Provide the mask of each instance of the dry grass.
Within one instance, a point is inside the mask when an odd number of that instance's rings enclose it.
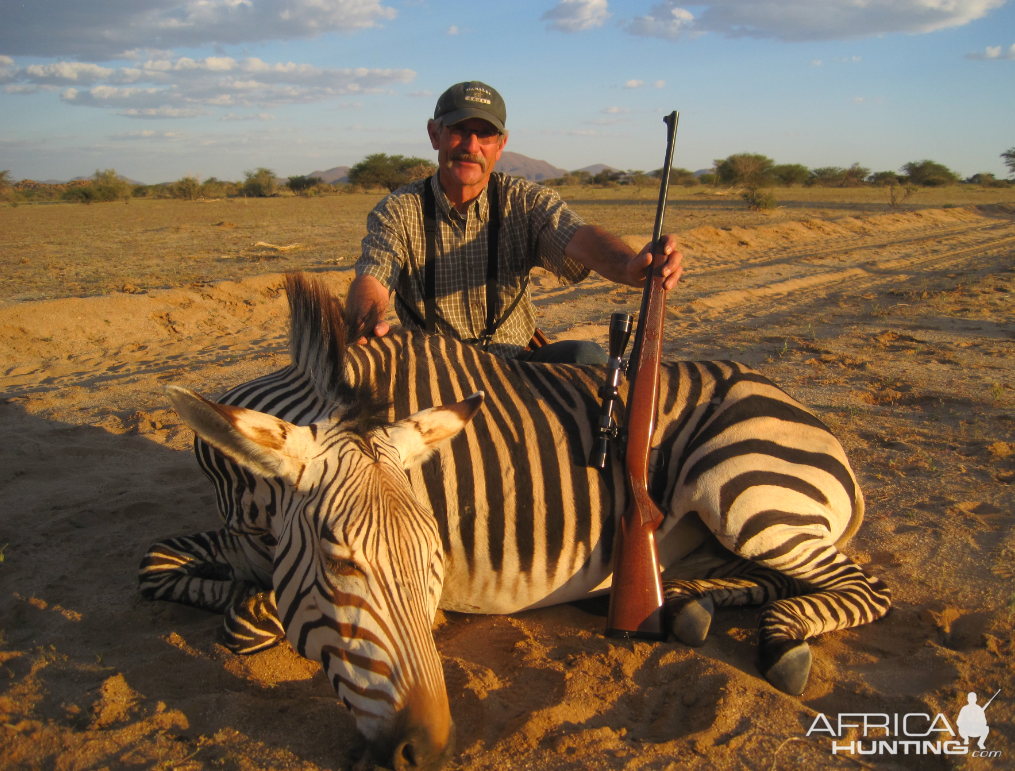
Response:
[[[26,205],[0,208],[0,302],[96,295],[117,291],[136,291],[238,278],[289,269],[326,269],[332,266],[350,266],[358,255],[367,213],[382,197],[379,193],[315,198],[232,199],[203,202],[168,200],[133,200],[123,203]],[[723,228],[888,211],[887,193],[883,189],[775,188],[780,208],[766,212],[752,211],[734,192],[717,196],[715,188],[672,188],[665,229],[678,232],[705,225]],[[620,234],[650,234],[655,217],[656,188],[561,188],[560,193],[585,220]],[[941,189],[920,189],[903,209],[1015,201],[1015,190],[959,186]]]

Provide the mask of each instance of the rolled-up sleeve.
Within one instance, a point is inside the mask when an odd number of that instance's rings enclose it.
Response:
[[[367,233],[361,243],[362,248],[361,255],[355,265],[356,276],[368,275],[375,278],[388,288],[389,292],[395,290],[400,273],[406,262],[409,251],[408,236],[404,224],[404,214],[405,202],[397,196],[389,195],[378,204],[367,216]]]
[[[590,270],[565,254],[566,247],[578,229],[585,225],[584,221],[567,206],[556,193],[548,188],[533,186],[530,214],[531,242],[535,244],[533,267],[541,267],[553,273],[562,281],[568,283],[576,283],[589,276]]]

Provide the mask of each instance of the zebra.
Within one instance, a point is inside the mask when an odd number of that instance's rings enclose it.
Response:
[[[528,363],[498,358],[450,338],[398,328],[361,346],[343,318],[342,304],[319,282],[297,273],[286,277],[291,365],[228,391],[214,403],[184,388],[168,387],[168,399],[194,432],[198,463],[214,485],[223,528],[153,544],[139,568],[140,590],[146,598],[185,603],[224,614],[224,643],[236,653],[253,653],[287,638],[300,655],[319,662],[367,741],[371,756],[398,769],[439,768],[453,753],[455,731],[431,626],[436,610],[502,614],[577,600],[609,591],[616,524],[627,503],[623,466],[615,448],[604,472],[586,467],[597,423],[603,368]],[[803,693],[812,663],[807,638],[878,620],[891,608],[890,590],[840,551],[864,519],[864,499],[842,446],[817,418],[758,372],[731,361],[678,361],[663,364],[650,474],[651,494],[666,514],[656,538],[672,635],[692,647],[704,644],[716,607],[760,604],[758,668],[771,684],[790,695]]]

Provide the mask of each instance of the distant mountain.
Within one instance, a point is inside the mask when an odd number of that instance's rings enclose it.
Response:
[[[329,184],[344,183],[348,182],[348,173],[351,167],[345,166],[338,166],[327,170],[310,172],[307,176],[320,178],[323,182]]]
[[[584,167],[574,171],[584,171],[594,175],[605,170],[616,172],[620,172],[623,170],[604,164],[599,163]]]
[[[515,152],[504,151],[496,166],[496,170],[512,176],[520,176],[532,181],[540,181],[560,177],[567,173],[566,169],[556,167],[545,161],[530,158]]]

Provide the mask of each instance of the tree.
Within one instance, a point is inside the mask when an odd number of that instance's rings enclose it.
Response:
[[[819,167],[811,170],[807,185],[816,185],[826,187],[841,186],[846,171],[840,167]]]
[[[0,170],[0,200],[6,200],[10,195],[11,182],[9,170]]]
[[[748,153],[738,153],[730,156],[718,163],[717,171],[720,182],[733,186],[739,185],[749,189],[754,189],[771,186],[774,181],[772,176],[774,164],[773,160],[764,155]]]
[[[899,175],[893,171],[884,171],[870,174],[867,181],[877,187],[882,187],[894,185],[898,185],[900,180]]]
[[[1015,146],[999,154],[1002,159],[1003,159],[1011,174],[1015,175]]]
[[[867,167],[863,167],[858,163],[854,163],[849,168],[844,170],[841,185],[852,187],[863,185],[866,179],[872,171]]]
[[[804,184],[808,179],[811,171],[805,166],[801,164],[781,164],[773,167],[772,172],[774,178],[781,186],[790,187],[794,184]]]
[[[348,179],[351,184],[367,187],[384,187],[391,192],[417,179],[428,176],[436,171],[436,165],[423,158],[398,155],[389,156],[383,152],[369,155],[350,169]]]
[[[921,161],[907,163],[902,168],[911,184],[930,187],[953,184],[959,180],[960,176],[943,165],[926,159]]]
[[[297,195],[307,195],[312,188],[322,183],[322,181],[320,177],[305,176],[291,176],[288,180],[287,185],[291,191]]]
[[[676,185],[692,186],[698,184],[698,179],[693,172],[685,168],[679,167],[671,167],[669,182],[671,186]],[[663,172],[662,168],[650,172],[650,176],[655,178],[661,180]]]
[[[201,195],[201,185],[198,179],[193,176],[185,176],[173,184],[173,191],[174,197],[186,200],[196,200]]]
[[[95,201],[106,201],[125,200],[131,197],[133,186],[129,181],[118,175],[114,168],[101,171],[97,169],[93,176],[93,186],[95,190]]]
[[[269,197],[274,195],[277,189],[277,180],[273,171],[264,167],[260,167],[252,171],[244,171],[245,179],[242,188],[243,195],[254,197]]]

